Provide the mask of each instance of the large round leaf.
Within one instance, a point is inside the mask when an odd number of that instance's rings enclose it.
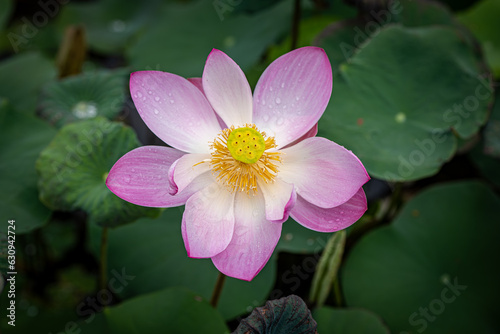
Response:
[[[120,227],[109,231],[109,248],[108,252],[110,276],[113,270],[121,271],[123,267],[127,273],[137,277],[118,293],[124,298],[128,298],[174,286],[184,286],[196,292],[206,299],[210,298],[218,275],[218,271],[210,259],[192,259],[187,256],[181,234],[182,208],[167,208],[159,219],[142,219],[134,224]],[[230,319],[249,311],[255,306],[263,304],[275,281],[276,262],[275,257],[271,259],[265,268],[250,282],[227,277],[219,300],[218,309],[225,319]],[[99,248],[100,230],[91,226],[90,236],[93,250],[97,253]]]
[[[314,311],[313,312],[313,316],[318,324],[318,333],[343,334],[358,334],[362,333],[377,334],[389,334],[388,330],[385,326],[380,318],[371,312],[360,309],[336,309],[329,307],[323,307]]]
[[[40,103],[40,112],[42,116],[52,123],[59,127],[65,124],[78,120],[92,118],[98,116],[102,116],[112,119],[121,111],[125,98],[125,75],[121,72],[95,72],[93,73],[87,73],[76,76],[72,76],[61,81],[50,83],[44,87],[42,97]]]
[[[340,65],[332,98],[320,122],[320,133],[351,149],[363,162],[369,173],[379,178],[395,181],[419,179],[434,174],[456,151],[456,140],[452,132],[463,138],[471,137],[486,120],[488,111],[487,107],[492,98],[491,89],[487,81],[479,77],[479,68],[473,52],[451,28],[409,28],[393,25],[381,28],[378,34],[366,41],[362,48],[353,55],[349,61]]]
[[[0,148],[0,231],[6,232],[8,219],[15,219],[16,234],[29,232],[45,224],[51,212],[38,200],[37,179],[35,167],[35,162],[42,149],[46,146],[55,134],[55,130],[44,122],[30,115],[19,113],[10,106],[5,99],[0,99],[0,142],[3,143]]]
[[[56,72],[53,62],[45,58],[38,53],[31,52],[14,56],[0,63],[0,78],[4,78],[0,83],[0,96],[7,98],[17,110],[27,114],[35,114],[36,104],[42,85],[55,78]]]
[[[89,214],[91,221],[103,226],[114,226],[127,223],[144,216],[154,217],[159,214],[159,209],[141,207],[127,202],[114,195],[105,185],[105,180],[109,171],[114,164],[122,155],[139,146],[139,142],[133,130],[120,123],[111,122],[103,118],[99,117],[94,119],[72,123],[62,128],[47,148],[43,150],[36,164],[39,177],[40,198],[50,208],[63,211],[84,210]]]
[[[231,14],[231,6],[222,1],[197,1],[186,4],[167,5],[161,15],[162,19],[154,23],[127,51],[127,55],[133,68],[138,70],[149,69],[160,70],[175,73],[182,76],[201,76],[207,56],[213,48],[221,49],[230,55],[243,69],[247,69],[258,61],[268,46],[275,42],[289,27],[289,23],[292,6],[291,1],[284,1],[268,9],[253,15],[241,14]]]
[[[142,334],[143,333],[184,333],[188,334],[195,333],[230,333],[219,313],[215,310],[205,301],[194,293],[184,288],[170,288],[126,301],[120,305],[109,308],[105,310],[106,317],[111,334],[132,333]]]
[[[500,245],[497,241],[500,230],[498,222],[498,211],[500,200],[488,187],[476,182],[463,182],[437,186],[422,192],[409,202],[390,226],[380,228],[365,236],[354,247],[348,257],[342,272],[342,284],[346,301],[349,306],[366,308],[380,315],[394,333],[405,331],[412,333],[474,333],[491,333],[500,331],[500,322],[497,316],[497,306],[500,295],[498,284],[500,280],[500,269],[497,264]]]

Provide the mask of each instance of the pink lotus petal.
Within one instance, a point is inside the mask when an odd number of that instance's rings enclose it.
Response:
[[[344,229],[351,225],[362,217],[367,208],[366,195],[361,187],[354,196],[346,202],[336,207],[326,209],[318,207],[308,202],[300,196],[298,196],[296,203],[290,214],[293,219],[305,227],[320,232],[333,232]]]
[[[324,138],[314,137],[305,140],[291,147],[283,149],[282,164],[280,168],[279,177],[288,183],[295,185],[298,194],[310,203],[323,208],[330,208],[335,207],[347,201],[357,192],[360,187],[370,179],[364,167],[357,157],[350,151],[339,145]]]
[[[283,149],[286,148],[293,146],[298,143],[308,138],[314,137],[317,135],[318,131],[318,123],[316,123],[308,132],[298,139],[286,145]]]
[[[170,168],[168,174],[172,190],[170,193],[173,195],[184,190],[195,178],[204,173],[212,171],[208,162],[200,163],[209,160],[212,156],[209,154],[186,154],[173,163]]]
[[[188,78],[188,82],[189,81],[193,84],[205,95],[202,82],[202,78],[194,77],[196,78]],[[222,129],[224,129],[228,127],[219,115],[216,114],[217,119],[220,127]]]
[[[139,71],[131,74],[130,83],[130,92],[135,105],[141,117],[151,131],[168,144],[182,151],[193,153],[210,153],[209,142],[213,140],[221,130],[214,112],[203,94],[192,84],[184,78],[170,73],[155,71]]]
[[[234,193],[229,192],[226,187],[214,182],[209,186],[197,192],[187,200],[182,222],[185,233],[183,235],[186,248],[189,257],[196,258],[203,258],[212,257],[223,251],[229,244],[233,236],[234,225],[235,221],[234,210]]]
[[[251,281],[263,268],[271,256],[275,248],[281,234],[282,224],[277,224],[267,221],[264,214],[265,210],[264,198],[260,195],[254,196],[248,196],[244,193],[237,193],[235,203],[235,225],[233,237],[230,243],[225,250],[212,258],[212,260],[217,269],[228,276],[248,281]]]
[[[243,72],[237,64],[223,52],[214,48],[207,59],[202,78],[204,92],[216,112],[227,125],[242,125],[252,122],[252,95],[250,87],[246,78]]]
[[[174,196],[169,195],[169,188],[168,171],[172,163],[184,155],[184,153],[172,148],[160,146],[145,146],[134,149],[123,156],[114,164],[107,177],[106,182],[107,187],[117,196],[127,201],[137,205],[152,207],[172,207],[182,205],[192,193],[188,191]]]
[[[315,125],[323,113],[329,101],[332,89],[332,72],[330,63],[323,49],[315,47],[304,47],[290,52],[277,59],[264,71],[255,88],[253,103],[253,120],[260,130],[264,130],[270,136],[275,136],[278,147],[283,147],[301,137]]]
[[[266,219],[276,223],[284,223],[288,218],[289,212],[294,206],[296,198],[296,193],[293,185],[285,182],[279,179],[275,179],[273,183],[266,184],[265,182],[259,182],[259,188],[263,194],[265,202]]]
[[[202,78],[198,77],[195,77],[191,78],[187,78],[187,80],[197,87],[204,95],[204,92],[202,82]]]

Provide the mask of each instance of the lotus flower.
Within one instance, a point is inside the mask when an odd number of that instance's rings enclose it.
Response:
[[[149,129],[171,147],[157,146],[144,146],[131,151],[118,160],[109,173],[106,183],[109,189],[122,199],[141,206],[158,207],[173,207],[185,204],[181,231],[188,256],[194,258],[211,258],[217,269],[228,276],[250,281],[259,273],[271,256],[280,237],[282,225],[290,216],[301,225],[316,231],[331,232],[346,228],[360,218],[366,210],[366,199],[362,186],[370,179],[363,165],[352,152],[329,140],[317,136],[317,123],[328,104],[332,89],[332,72],[328,58],[321,48],[305,47],[290,52],[277,59],[265,70],[257,84],[253,96],[245,75],[236,63],[224,53],[215,49],[209,55],[205,65],[202,78],[186,79],[174,74],[157,71],[140,71],[130,74],[130,92],[138,112]]]

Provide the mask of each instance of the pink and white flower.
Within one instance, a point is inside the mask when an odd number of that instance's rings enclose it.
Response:
[[[362,186],[370,179],[363,165],[352,152],[329,140],[317,136],[317,124],[329,101],[332,89],[332,70],[328,59],[322,48],[304,47],[285,54],[274,62],[265,70],[256,86],[253,96],[245,75],[236,63],[224,53],[215,49],[208,56],[202,78],[186,79],[174,74],[156,71],[141,71],[132,73],[130,80],[130,91],[137,110],[146,124],[159,138],[172,147],[146,146],[135,149],[118,160],[109,173],[106,184],[113,193],[125,200],[138,205],[153,207],[172,207],[186,204],[182,222],[182,235],[188,255],[193,258],[211,258],[215,266],[226,275],[245,280],[252,280],[267,263],[280,237],[283,222],[290,216],[305,227],[322,232],[332,232],[346,228],[360,218],[366,210],[366,199]]]

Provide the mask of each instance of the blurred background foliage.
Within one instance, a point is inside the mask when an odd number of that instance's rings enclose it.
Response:
[[[9,320],[1,311],[1,333],[141,333],[145,332],[216,333],[245,330],[237,324],[255,309],[280,316],[265,318],[264,327],[310,317],[309,307],[321,333],[500,333],[496,307],[500,298],[498,258],[500,166],[500,105],[497,86],[500,75],[500,0],[425,1],[421,0],[191,0],[155,0],[126,2],[118,0],[0,0],[0,264],[1,310],[8,305],[6,277],[7,221],[16,219],[16,328],[6,324]],[[328,53],[334,73],[333,96],[319,124],[319,135],[343,144],[360,158],[373,178],[365,187],[370,206],[366,214],[344,234],[326,234],[310,231],[290,220],[285,223],[282,237],[271,260],[251,283],[228,278],[216,310],[208,303],[218,273],[209,259],[187,259],[179,229],[183,208],[145,209],[120,200],[107,189],[104,183],[108,171],[120,156],[141,144],[162,144],[140,120],[128,92],[128,73],[138,70],[161,70],[187,77],[199,77],[211,48],[222,49],[240,65],[253,88],[266,66],[290,49],[308,45],[320,46]],[[295,293],[307,303],[290,298],[263,304]],[[107,241],[107,255],[100,246]]]

